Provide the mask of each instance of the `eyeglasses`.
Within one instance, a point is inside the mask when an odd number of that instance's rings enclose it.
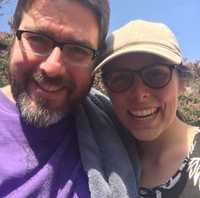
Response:
[[[176,68],[177,65],[157,64],[153,65],[150,65],[146,66],[139,70],[125,69],[111,69],[108,71],[103,71],[102,73],[102,77],[105,84],[108,88],[110,90],[113,92],[122,92],[126,91],[132,86],[133,86],[136,79],[136,74],[139,75],[145,85],[151,88],[155,89],[159,89],[165,87],[170,81],[172,77],[172,70]]]
[[[77,43],[72,41],[70,41],[63,43],[58,42],[54,40],[48,36],[43,34],[25,30],[18,30],[17,29],[16,34],[17,39],[21,42],[23,50],[27,52],[30,52],[37,56],[45,57],[49,55],[55,47],[59,47],[62,51],[62,57],[63,61],[69,64],[77,66],[89,66],[94,58],[95,58],[97,54],[97,50],[91,48],[82,44]]]

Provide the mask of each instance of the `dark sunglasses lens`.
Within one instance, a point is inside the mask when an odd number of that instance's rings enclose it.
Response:
[[[106,83],[107,87],[112,91],[115,92],[121,92],[127,90],[132,84],[132,80],[133,80],[131,72],[127,71],[116,71],[111,73],[107,76]]]
[[[142,76],[144,81],[146,85],[152,88],[161,88],[167,85],[169,82],[170,81],[172,72],[169,66],[163,65],[157,65],[159,66],[154,66],[145,68],[142,72]]]

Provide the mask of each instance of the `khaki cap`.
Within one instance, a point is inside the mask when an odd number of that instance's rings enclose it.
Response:
[[[106,49],[103,55],[102,63],[101,61],[96,67],[95,71],[113,59],[121,55],[129,53],[145,53],[152,54],[158,56],[167,60],[173,64],[180,64],[182,61],[182,56],[180,48],[178,43],[173,33],[165,24],[140,20],[134,20],[123,26],[119,29],[115,31],[107,38],[106,43]]]

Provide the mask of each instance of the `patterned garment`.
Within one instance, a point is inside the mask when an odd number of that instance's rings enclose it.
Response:
[[[186,157],[178,170],[173,177],[170,178],[167,183],[164,184],[153,188],[140,188],[140,198],[200,198],[200,129],[198,129],[198,131],[194,139],[193,144],[193,148],[191,152],[188,157]]]

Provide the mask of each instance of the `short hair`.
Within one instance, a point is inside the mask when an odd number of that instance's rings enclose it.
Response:
[[[94,13],[97,19],[99,27],[99,48],[102,48],[104,45],[105,39],[107,35],[108,31],[109,22],[110,14],[110,9],[108,0],[75,0],[73,1],[77,1],[86,6]],[[11,29],[15,32],[18,28],[21,22],[23,14],[23,12],[28,10],[31,6],[34,0],[18,0],[16,8],[10,24],[11,25]],[[72,1],[74,0],[70,0]]]

